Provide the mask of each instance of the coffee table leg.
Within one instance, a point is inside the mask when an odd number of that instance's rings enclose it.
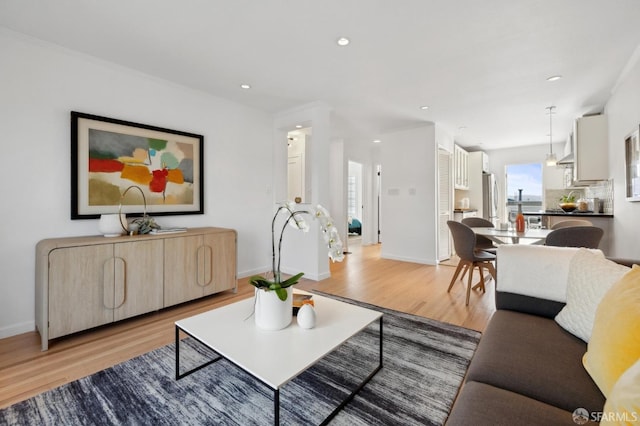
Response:
[[[180,344],[180,332],[181,330],[176,324],[175,329],[175,379],[178,380],[193,373],[214,363],[224,358],[219,356],[196,367],[183,373],[180,372],[180,350],[179,352]],[[207,346],[196,338],[183,330],[182,331],[198,342],[205,346]]]
[[[382,315],[379,319],[379,363],[375,368],[360,384],[356,389],[352,391],[350,395],[345,398],[340,404],[321,424],[321,426],[324,426],[328,424],[355,396],[383,367],[383,318]]]
[[[274,425],[278,426],[279,424],[279,419],[280,415],[279,410],[280,406],[279,397],[279,389],[275,389],[274,392]]]
[[[175,378],[177,381],[180,377],[180,370],[179,363],[180,365],[179,359],[180,361],[179,350],[180,341],[179,336],[179,329],[176,325],[175,328]]]

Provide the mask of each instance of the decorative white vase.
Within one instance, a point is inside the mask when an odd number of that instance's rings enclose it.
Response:
[[[99,225],[98,227],[100,232],[106,237],[114,237],[119,236],[123,234],[124,230],[120,221],[120,214],[104,214],[100,216]]]
[[[304,329],[311,329],[315,327],[316,321],[316,313],[314,307],[310,304],[306,303],[301,306],[298,312],[297,317],[297,322],[299,326]]]
[[[280,300],[275,291],[267,291],[256,288],[255,295],[256,299],[255,306],[255,323],[257,327],[266,330],[279,330],[287,327],[292,322],[292,303],[293,299],[292,292],[292,287],[287,287],[287,297],[285,301]]]

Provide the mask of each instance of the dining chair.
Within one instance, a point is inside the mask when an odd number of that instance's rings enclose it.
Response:
[[[466,267],[468,270],[468,278],[466,296],[466,306],[468,306],[472,287],[473,268],[478,267],[480,274],[480,282],[473,287],[473,289],[479,288],[485,293],[484,277],[483,268],[487,268],[495,282],[496,274],[493,263],[496,259],[495,255],[486,251],[476,249],[476,236],[472,229],[465,224],[455,221],[449,220],[447,224],[453,237],[454,247],[457,255],[460,259],[450,283],[447,292],[450,292],[460,272]]]
[[[556,229],[549,233],[545,241],[545,245],[550,246],[573,247],[580,247],[597,249],[604,233],[603,229],[593,226],[572,226]]]
[[[478,217],[469,217],[467,218],[463,218],[461,222],[471,228],[478,227],[489,227],[494,228],[495,226],[492,222],[486,219]],[[493,241],[486,237],[481,235],[476,235],[476,249],[484,250],[489,252],[496,255],[496,247],[493,242]]]
[[[553,230],[558,229],[566,227],[581,226],[592,226],[592,223],[590,221],[582,219],[568,219],[570,220],[565,220],[558,222],[551,226],[552,231]]]
[[[492,240],[484,236],[480,235],[476,235],[476,249],[486,251],[495,255],[497,252],[497,248]],[[493,228],[495,227],[494,223],[486,219],[479,217],[467,217],[469,218],[464,218],[460,221],[471,228],[478,227],[488,227]],[[462,281],[468,271],[468,264],[463,270],[459,277]]]

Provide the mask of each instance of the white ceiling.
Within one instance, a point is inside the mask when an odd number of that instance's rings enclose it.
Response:
[[[573,119],[586,113],[601,112],[625,66],[640,43],[640,0],[226,0],[0,0],[0,25],[77,51],[274,113],[314,101],[322,101],[334,108],[334,137],[351,142],[368,142],[389,131],[430,121],[445,126],[462,146],[489,149],[548,143],[549,122],[545,107],[555,104],[553,142],[564,141]],[[349,46],[339,48],[335,42],[341,35],[351,39]],[[564,79],[547,83],[546,78],[560,73]],[[251,90],[239,89],[241,83],[250,83]]]

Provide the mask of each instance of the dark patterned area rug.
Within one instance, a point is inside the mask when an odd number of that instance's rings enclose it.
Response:
[[[166,346],[14,405],[0,411],[0,425],[268,425],[273,423],[272,391],[236,367],[222,360],[178,381],[174,380],[175,368],[174,344]],[[336,425],[442,425],[446,419],[478,342],[481,333],[467,329],[395,311],[342,299],[346,301],[384,312],[384,367],[331,422]],[[340,402],[376,366],[378,354],[378,321],[363,331],[288,384],[280,392],[280,424],[293,425],[319,424]],[[216,355],[188,338],[181,345],[181,369],[198,365]],[[285,358],[276,362],[287,362]]]

